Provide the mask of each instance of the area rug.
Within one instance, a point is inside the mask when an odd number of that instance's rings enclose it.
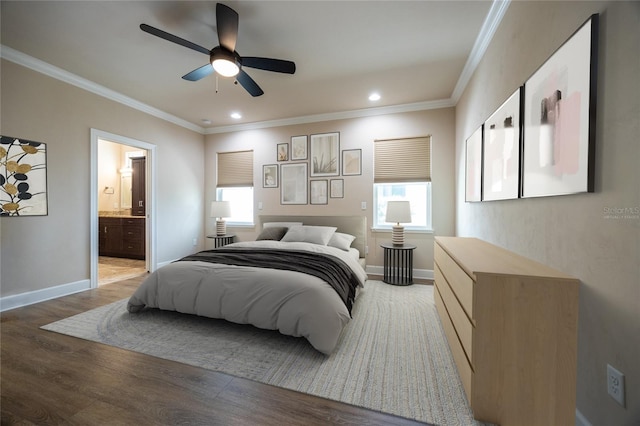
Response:
[[[353,318],[344,329],[335,352],[329,356],[319,353],[303,338],[284,336],[276,331],[262,330],[255,327],[171,312],[149,310],[139,314],[129,314],[126,310],[126,299],[44,326],[44,329],[232,375],[437,425],[479,425],[473,418],[434,306],[433,289],[431,285],[393,286],[370,279],[353,307]]]

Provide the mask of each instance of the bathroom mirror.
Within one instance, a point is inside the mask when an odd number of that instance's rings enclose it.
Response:
[[[132,177],[131,173],[125,173],[121,175],[120,194],[120,206],[124,209],[128,209],[132,208]]]

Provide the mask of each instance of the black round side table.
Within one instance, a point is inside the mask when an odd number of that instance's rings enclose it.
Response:
[[[413,284],[413,250],[417,247],[414,245],[396,245],[385,243],[380,245],[384,251],[384,271],[383,282],[394,285],[409,285]]]
[[[223,235],[207,235],[207,238],[214,239],[214,248],[222,247],[223,246],[233,243],[234,241],[235,234],[227,234]]]

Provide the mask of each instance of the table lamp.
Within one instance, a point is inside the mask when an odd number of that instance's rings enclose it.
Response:
[[[220,236],[226,234],[226,223],[224,220],[225,217],[229,217],[231,214],[229,201],[212,201],[211,206],[211,210],[210,217],[216,217],[216,235]]]
[[[411,223],[410,201],[389,201],[387,205],[385,222],[394,222],[397,224],[393,226],[392,237],[392,245],[404,245],[404,227],[399,224],[402,223]]]

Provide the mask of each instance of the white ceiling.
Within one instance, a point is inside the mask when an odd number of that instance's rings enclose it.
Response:
[[[146,23],[210,49],[218,45],[215,24],[215,2],[185,1],[3,1],[1,5],[1,30],[2,56],[15,62],[30,63],[35,58],[102,87],[169,115],[169,119],[205,133],[211,133],[259,122],[275,122],[294,118],[402,107],[422,109],[429,105],[452,104],[470,66],[501,17],[491,1],[224,1],[239,13],[239,31],[236,49],[241,56],[260,56],[291,60],[298,66],[295,75],[281,74],[248,68],[244,70],[264,89],[264,96],[253,98],[231,79],[219,78],[217,94],[215,74],[193,83],[183,80],[180,76],[209,62],[207,56],[141,31],[138,25]],[[368,100],[368,94],[378,91],[383,98],[375,103]],[[233,110],[242,113],[241,121],[229,117]]]

